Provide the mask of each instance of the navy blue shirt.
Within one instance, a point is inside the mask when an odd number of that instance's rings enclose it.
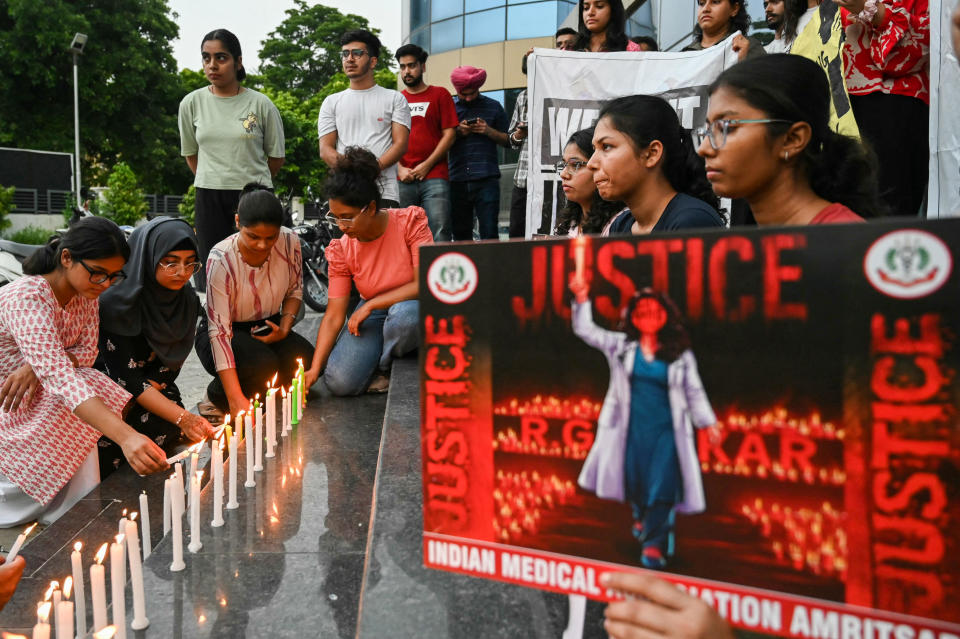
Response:
[[[722,227],[726,224],[719,213],[703,201],[683,193],[678,193],[670,202],[664,210],[660,218],[651,230],[651,233],[698,228]],[[610,235],[629,235],[634,221],[632,214],[629,209],[624,209],[610,226]]]
[[[448,153],[449,181],[469,181],[492,177],[501,177],[497,157],[497,144],[486,135],[470,134],[456,140]],[[456,110],[459,121],[476,118],[482,118],[488,126],[505,133],[509,123],[503,107],[496,100],[479,94],[476,99],[467,102],[455,97]]]

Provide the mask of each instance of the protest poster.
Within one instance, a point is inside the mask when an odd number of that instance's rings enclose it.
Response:
[[[960,525],[960,448],[958,363],[960,220],[912,224],[887,223],[422,247],[420,264],[422,460],[424,500],[424,564],[433,568],[608,601],[598,577],[610,570],[641,570],[650,546],[659,548],[666,563],[658,573],[712,604],[735,626],[777,636],[954,639],[960,635]],[[587,303],[575,305],[570,282],[588,282]]]
[[[536,234],[551,234],[555,226],[558,206],[563,206],[563,193],[554,166],[562,157],[563,149],[572,134],[593,125],[604,102],[617,97],[638,94],[656,95],[668,100],[677,111],[682,126],[691,131],[705,123],[708,100],[707,89],[721,72],[736,62],[737,56],[732,52],[732,36],[719,45],[698,52],[623,52],[589,53],[536,48],[528,60],[528,88],[529,154],[526,238]]]

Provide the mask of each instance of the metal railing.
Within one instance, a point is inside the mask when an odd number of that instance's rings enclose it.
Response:
[[[44,191],[36,189],[24,188],[17,188],[14,193],[13,202],[13,213],[30,214],[59,214],[66,208],[72,205],[72,194],[69,190],[48,189]],[[184,198],[179,195],[167,195],[149,194],[144,197],[148,207],[146,215],[150,218],[162,215],[179,216],[178,207]]]

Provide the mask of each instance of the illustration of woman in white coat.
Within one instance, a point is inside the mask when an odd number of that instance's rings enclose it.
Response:
[[[578,485],[602,498],[630,503],[633,513],[633,536],[642,544],[641,565],[661,570],[672,553],[674,513],[691,514],[703,512],[706,506],[693,428],[715,427],[717,421],[702,384],[688,334],[677,309],[669,298],[651,289],[641,290],[625,307],[618,331],[605,330],[594,324],[587,280],[575,276],[569,285],[574,295],[572,322],[574,333],[606,356],[610,370],[610,382],[598,420],[597,435],[578,478]],[[711,437],[720,436],[716,428],[711,429]]]

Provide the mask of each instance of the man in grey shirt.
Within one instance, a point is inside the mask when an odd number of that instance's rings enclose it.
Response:
[[[350,88],[324,98],[318,118],[319,151],[322,160],[331,168],[335,167],[344,150],[350,146],[361,146],[377,156],[381,169],[380,184],[383,207],[398,207],[397,163],[406,151],[411,121],[408,103],[400,92],[377,85],[374,79],[374,71],[381,46],[379,39],[367,30],[353,30],[341,35],[341,54],[343,70],[350,82]]]

